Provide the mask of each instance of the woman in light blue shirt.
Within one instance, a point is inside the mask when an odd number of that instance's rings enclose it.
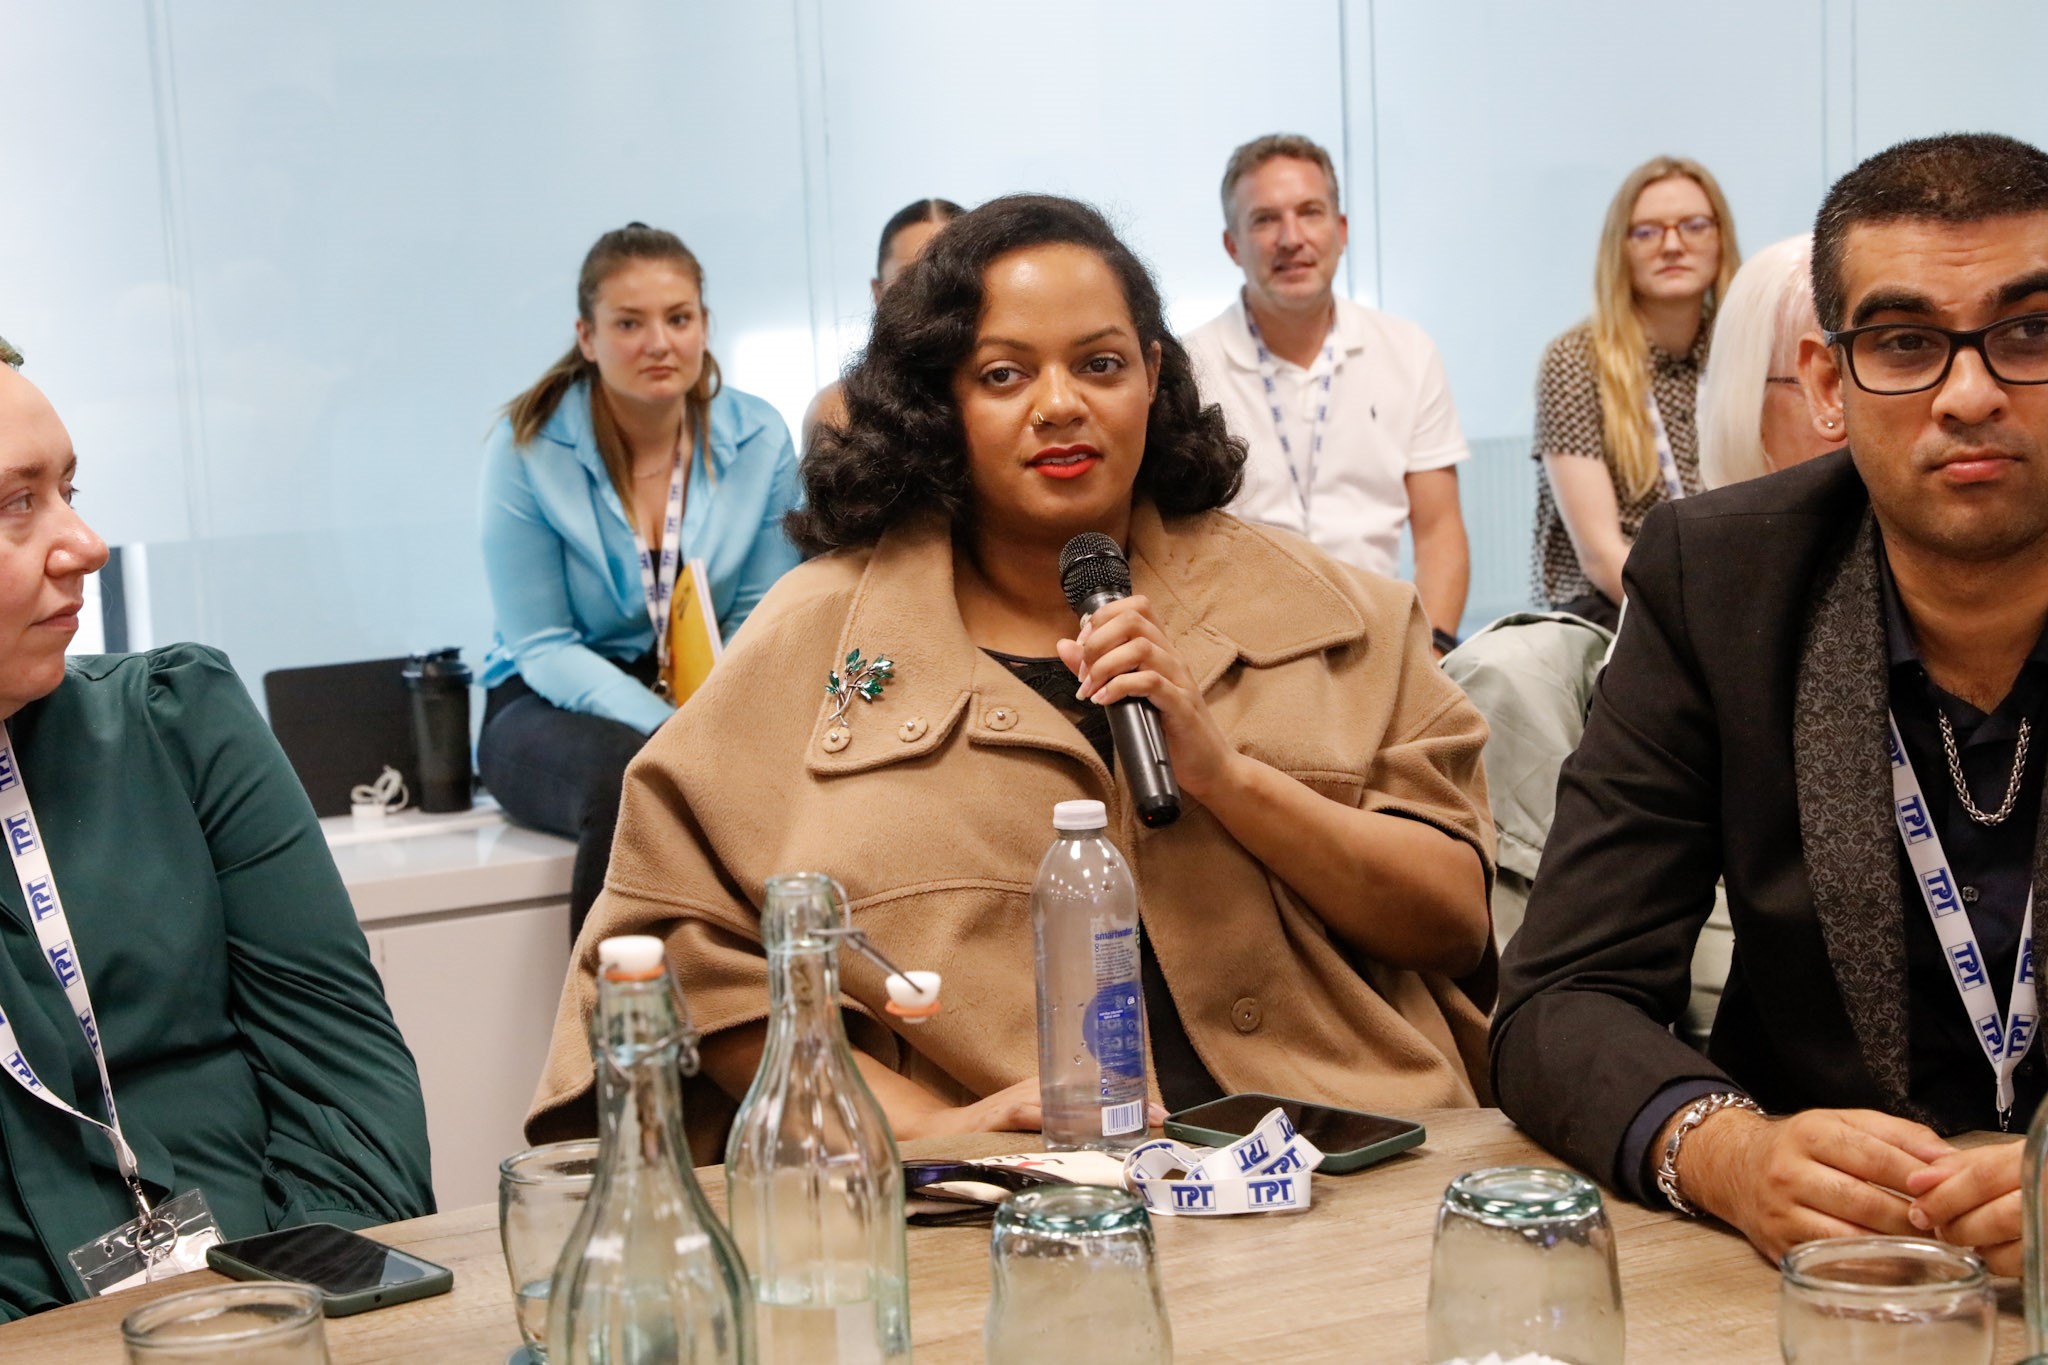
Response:
[[[484,784],[514,819],[579,840],[571,893],[572,933],[603,885],[625,767],[649,734],[675,709],[656,685],[664,669],[670,592],[690,561],[703,561],[718,629],[728,642],[776,579],[800,560],[781,524],[800,496],[795,451],[784,422],[765,401],[723,387],[707,342],[701,264],[675,235],[637,223],[601,236],[584,260],[578,287],[577,345],[512,403],[488,442],[482,490],[482,541],[497,630],[481,681],[489,692],[478,757]]]

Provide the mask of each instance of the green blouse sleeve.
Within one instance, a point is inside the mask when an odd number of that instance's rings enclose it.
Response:
[[[211,852],[227,925],[232,1015],[259,1081],[269,1126],[264,1152],[266,1205],[272,1228],[315,1220],[360,1227],[433,1212],[425,1113],[415,1064],[389,1010],[350,902],[303,788],[222,654],[189,644],[155,652],[147,708],[159,741],[180,771]]]

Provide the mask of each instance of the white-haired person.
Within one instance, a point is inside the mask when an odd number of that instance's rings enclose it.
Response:
[[[1819,329],[1812,293],[1810,232],[1774,243],[1748,258],[1737,272],[1715,317],[1710,353],[1701,383],[1698,406],[1699,464],[1703,483],[1711,489],[1762,476],[1840,448],[1843,431],[1837,419],[1814,414],[1796,374],[1800,338]]]

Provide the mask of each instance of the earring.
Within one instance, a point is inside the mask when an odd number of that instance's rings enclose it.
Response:
[[[1832,430],[1837,424],[1836,420],[1832,418],[1828,418],[1823,420],[1822,424],[1825,429]]]

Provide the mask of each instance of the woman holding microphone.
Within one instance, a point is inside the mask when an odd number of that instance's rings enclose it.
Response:
[[[1260,1088],[1326,1104],[1393,1111],[1475,1103],[1491,958],[1486,886],[1491,849],[1476,712],[1437,667],[1413,587],[1338,563],[1302,539],[1221,513],[1241,480],[1244,451],[1199,392],[1147,271],[1096,211],[1068,199],[1014,195],[963,214],[880,300],[870,344],[846,379],[847,422],[824,428],[805,464],[807,506],[790,520],[799,544],[822,553],[779,584],[705,690],[631,765],[612,874],[578,946],[530,1134],[538,1140],[593,1128],[587,1034],[599,939],[619,933],[659,934],[702,1039],[703,1072],[685,1105],[699,1154],[714,1154],[762,1049],[769,984],[758,911],[766,878],[800,868],[831,872],[846,886],[856,924],[895,962],[944,973],[945,1007],[913,1029],[892,1018],[881,972],[849,958],[841,1002],[861,1069],[899,1137],[1039,1126],[1030,891],[1058,800],[1101,799],[1136,882],[1151,1073],[1168,1108]],[[1124,696],[1156,704],[1184,803],[1176,824],[1144,829],[1102,716]],[[1079,621],[1061,589],[1060,549],[1079,532],[1105,534],[1126,552],[1135,591]],[[894,666],[871,700],[834,704],[826,685],[855,649]]]
[[[584,259],[577,291],[576,343],[535,385],[513,400],[488,442],[482,486],[482,539],[497,631],[481,680],[489,692],[478,755],[482,781],[515,820],[578,840],[570,899],[573,934],[603,884],[626,764],[675,708],[665,688],[672,600],[693,561],[702,561],[716,628],[729,641],[775,580],[799,561],[781,521],[799,500],[796,455],[784,422],[765,401],[724,387],[708,347],[702,267],[674,234],[634,223],[601,236]]]

